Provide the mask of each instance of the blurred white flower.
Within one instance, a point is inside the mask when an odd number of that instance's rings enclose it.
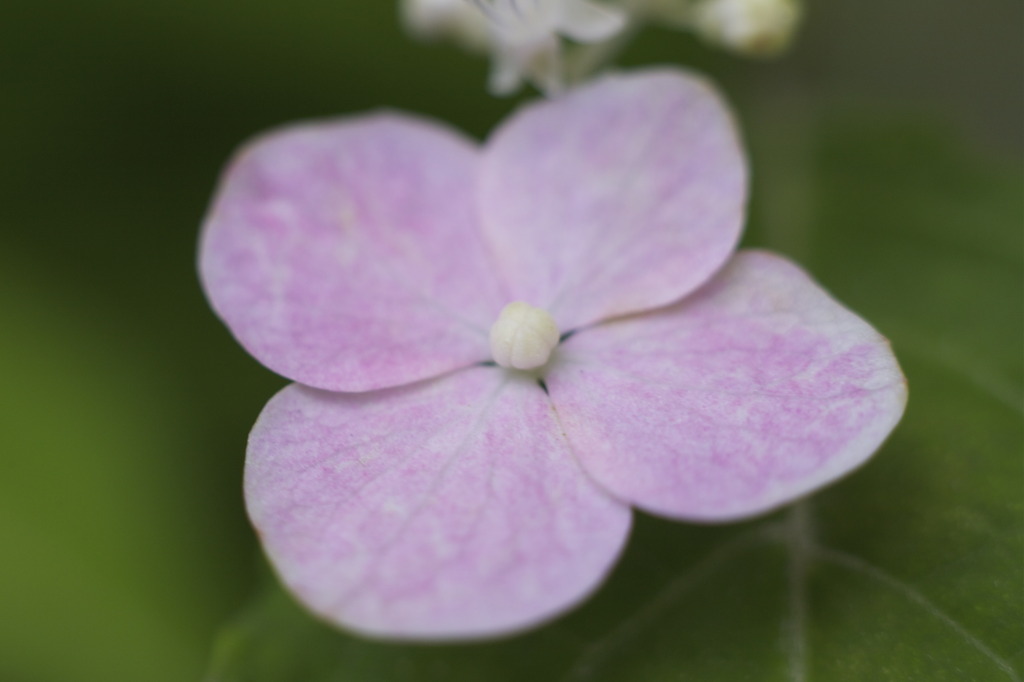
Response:
[[[496,94],[508,94],[516,90],[523,80],[529,80],[549,94],[558,92],[563,87],[560,46],[560,35],[581,43],[601,42],[613,36],[625,26],[626,16],[623,11],[583,0],[472,0],[486,16],[491,28],[494,61],[490,81],[490,90]]]
[[[738,53],[753,56],[766,56],[778,53],[787,47],[800,20],[800,6],[796,0],[702,0],[693,7],[692,23],[695,30],[706,39]]]
[[[401,0],[400,5],[403,22],[408,30],[417,37],[428,39],[450,39],[462,46],[476,52],[488,52],[491,44],[490,28],[486,17],[476,5],[469,0]]]
[[[550,95],[563,88],[561,57],[561,36],[582,43],[600,42],[613,36],[626,25],[626,14],[622,10],[601,5],[585,0],[402,0],[402,13],[406,25],[413,34],[426,38],[450,38],[470,49],[490,52],[493,60],[489,88],[495,94],[503,95],[513,93],[525,79]]]

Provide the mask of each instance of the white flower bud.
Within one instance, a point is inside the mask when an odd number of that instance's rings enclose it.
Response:
[[[487,52],[491,45],[490,25],[480,8],[468,0],[401,0],[401,12],[405,26],[415,36],[429,40],[447,38],[470,50],[477,52]]]
[[[523,302],[512,302],[503,308],[497,320],[490,329],[490,341],[492,353],[495,362],[502,367],[524,370],[534,369],[544,365],[559,342],[560,333],[554,320],[548,312]]]
[[[788,46],[800,20],[800,7],[797,0],[703,0],[693,8],[693,26],[704,38],[738,53],[754,56],[766,56],[779,53]]]

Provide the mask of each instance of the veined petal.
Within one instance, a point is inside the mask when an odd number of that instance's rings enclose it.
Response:
[[[249,514],[282,581],[311,609],[331,622],[368,634],[392,638],[433,639],[487,637],[527,627],[560,613],[583,598],[600,583],[619,553],[629,532],[630,508],[609,496],[582,473],[556,423],[547,397],[534,381],[494,368],[475,368],[411,386],[361,394],[332,394],[294,385],[284,389],[266,406],[250,436],[244,487]]]
[[[698,287],[723,264],[736,245],[743,221],[747,188],[746,165],[730,112],[712,87],[700,78],[670,68],[606,77],[549,102],[528,105],[497,130],[486,146],[481,173],[480,202],[484,231],[500,261],[512,297],[549,310],[564,331],[611,317],[669,304]]]
[[[244,148],[227,171],[204,226],[200,256],[201,277],[210,302],[241,343],[262,363],[292,380],[329,390],[362,390],[404,384],[489,358],[487,331],[507,297],[502,294],[480,236],[472,201],[478,154],[472,143],[438,124],[392,113],[291,126],[263,137]]]
[[[887,341],[865,322],[833,300],[801,270],[783,258],[764,252],[741,252],[712,281],[681,304],[588,329],[567,339],[546,381],[563,428],[587,471],[615,495],[655,514],[687,519],[717,521],[754,515],[789,502],[845,474],[866,460],[880,445],[901,418],[906,399],[906,384]]]

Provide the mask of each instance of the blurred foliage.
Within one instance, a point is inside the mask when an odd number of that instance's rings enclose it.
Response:
[[[484,94],[486,63],[449,48],[420,46],[401,34],[391,3],[152,0],[46,0],[10,4],[0,25],[0,75],[7,95],[0,111],[0,361],[8,389],[0,402],[0,543],[0,679],[16,682],[67,682],[200,679],[214,633],[254,589],[256,549],[242,509],[240,483],[245,434],[265,400],[283,383],[241,352],[207,307],[193,274],[196,232],[221,164],[244,137],[281,122],[388,106],[434,115],[482,137],[514,104]],[[1020,668],[1019,575],[1007,568],[1008,530],[1021,511],[1004,499],[1005,487],[1020,491],[1020,154],[1024,141],[1019,33],[1024,7],[1017,0],[856,3],[821,0],[810,3],[807,29],[793,53],[778,62],[748,63],[706,50],[689,37],[651,30],[623,56],[624,63],[678,62],[710,72],[736,103],[750,142],[755,172],[754,224],[749,240],[795,254],[839,297],[891,335],[910,377],[912,398],[906,422],[874,464],[811,503],[820,541],[877,566]],[[325,643],[304,665],[338,675],[335,644],[351,656],[344,679],[362,680],[385,663],[395,679],[442,674],[458,664],[488,669],[502,659],[515,671],[568,656],[613,630],[613,621],[746,526],[712,529],[644,520],[624,564],[596,599],[560,624],[507,643],[397,655],[390,646],[351,641],[311,622],[282,595],[264,592],[221,637],[218,662],[224,671],[259,641],[268,666],[286,641]],[[896,609],[884,580],[826,561],[809,573],[811,679],[856,679],[859,669],[817,670],[818,660],[864,661],[858,650],[919,662],[916,679],[943,679],[930,665],[951,660],[998,680],[987,659],[905,597]],[[791,560],[783,545],[767,543],[699,589],[676,598],[663,633],[627,657],[610,659],[607,676],[641,662],[652,679],[677,664],[670,635],[682,628],[684,653],[706,652],[719,674],[748,654],[777,671],[786,666],[780,623],[786,604],[778,585]],[[896,631],[916,619],[935,631],[936,660],[910,656]],[[753,603],[742,636],[755,650],[730,648],[733,614]],[[998,163],[947,144],[950,123]],[[703,632],[685,625],[711,607],[722,610]],[[278,680],[306,679],[285,656]],[[895,110],[924,112],[895,126],[887,122]],[[919,121],[933,118],[946,123],[922,132]]]

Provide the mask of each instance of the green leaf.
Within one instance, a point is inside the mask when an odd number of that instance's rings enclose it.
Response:
[[[523,680],[606,681],[714,680],[955,681],[1019,680],[1024,662],[1024,619],[1022,407],[1022,210],[1020,169],[997,168],[951,143],[947,132],[922,128],[918,122],[840,121],[814,122],[796,154],[757,154],[787,127],[766,125],[754,141],[754,159],[769,159],[760,171],[751,241],[791,252],[833,293],[889,335],[908,377],[911,397],[905,419],[872,462],[840,483],[778,514],[748,523],[718,527],[692,526],[640,516],[628,550],[607,584],[588,603],[551,625],[511,639],[481,644],[430,646],[372,642],[339,632],[305,614],[268,576],[265,589],[219,636],[209,676],[210,682]]]
[[[0,679],[13,681],[60,680],[107,682],[114,680],[177,681],[194,677],[203,669],[204,632],[216,615],[219,595],[194,558],[202,535],[189,526],[191,511],[182,509],[182,494],[196,490],[195,481],[183,481],[177,466],[192,444],[182,435],[181,422],[165,376],[137,342],[135,321],[88,298],[56,290],[59,279],[8,249],[0,252],[0,269],[6,286],[0,288],[0,367],[5,389],[0,397],[0,448],[4,467],[0,480],[0,544],[3,548],[0,589]]]

